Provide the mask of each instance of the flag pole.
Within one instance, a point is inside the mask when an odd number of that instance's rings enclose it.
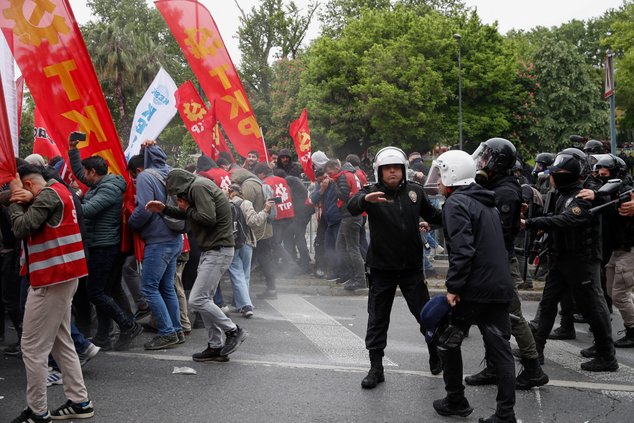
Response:
[[[265,142],[265,138],[263,132],[262,127],[260,127],[261,134],[262,138],[262,142],[264,151],[267,164],[269,163],[269,160],[268,153]]]

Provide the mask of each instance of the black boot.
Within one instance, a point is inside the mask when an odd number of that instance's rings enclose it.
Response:
[[[614,346],[620,348],[633,348],[634,346],[634,327],[627,328],[626,326],[625,331],[625,336],[621,338],[614,342]]]
[[[492,385],[497,383],[497,376],[494,368],[487,365],[482,371],[474,375],[468,376],[465,379],[465,383],[471,386]]]
[[[581,363],[580,367],[582,370],[594,372],[613,372],[618,370],[618,361],[614,358],[606,358],[598,356],[587,362]]]
[[[502,419],[497,416],[495,414],[487,418],[481,418],[477,421],[480,423],[516,423],[517,421],[515,417],[511,417],[506,419]]]
[[[568,326],[564,327],[563,325],[554,330],[549,334],[548,339],[555,340],[572,340],[576,339],[576,334],[574,326]]]
[[[382,364],[383,350],[371,350],[369,351],[371,367],[366,377],[362,381],[361,385],[363,389],[371,389],[375,388],[378,384],[385,381],[383,365]]]
[[[541,386],[547,384],[549,380],[548,376],[543,371],[539,363],[538,357],[534,359],[522,359],[522,363],[524,367],[521,373],[516,377],[516,389],[521,390],[527,390],[533,387]]]
[[[435,410],[439,415],[446,416],[457,416],[466,417],[472,413],[474,409],[470,405],[466,398],[462,398],[462,400],[456,403],[451,403],[446,396],[445,398],[433,401],[433,406]]]

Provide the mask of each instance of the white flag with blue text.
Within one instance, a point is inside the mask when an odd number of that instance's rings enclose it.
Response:
[[[178,89],[170,75],[161,67],[155,78],[136,108],[131,130],[128,147],[125,151],[126,160],[139,153],[142,142],[148,139],[156,139],[171,120],[177,111],[174,93]]]

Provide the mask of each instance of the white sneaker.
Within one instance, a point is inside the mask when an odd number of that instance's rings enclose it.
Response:
[[[47,387],[49,387],[55,385],[61,385],[63,384],[62,375],[60,371],[54,370],[50,367],[49,370],[46,382],[47,382]]]
[[[220,307],[220,310],[226,315],[230,314],[229,313],[229,306],[227,305],[223,305],[225,306]]]
[[[91,343],[86,349],[83,353],[78,353],[78,356],[80,360],[80,365],[83,366],[98,354],[101,348],[102,347],[96,346],[97,345]]]
[[[434,250],[434,254],[436,255],[440,255],[444,253],[445,249],[442,246],[438,245]]]

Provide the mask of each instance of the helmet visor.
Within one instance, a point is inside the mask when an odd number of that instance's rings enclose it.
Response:
[[[424,189],[427,195],[435,195],[439,194],[439,185],[441,181],[441,174],[440,169],[437,162],[434,161],[431,169],[427,177],[424,185]]]
[[[491,149],[482,142],[476,150],[471,156],[473,159],[476,166],[476,171],[485,170],[489,170],[489,163],[493,157],[493,150]]]

